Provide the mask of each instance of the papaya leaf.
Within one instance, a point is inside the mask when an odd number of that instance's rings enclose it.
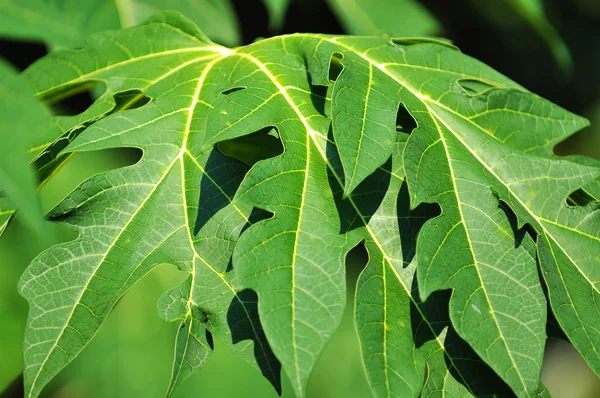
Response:
[[[593,292],[598,230],[596,202],[575,208],[566,204],[567,197],[598,180],[600,169],[590,161],[557,158],[551,153],[554,145],[585,125],[586,121],[532,94],[495,71],[438,39],[395,39],[296,34],[267,39],[232,50],[212,43],[188,19],[171,12],[156,15],[139,27],[92,36],[83,50],[56,51],[32,66],[25,74],[40,97],[53,102],[92,84],[102,84],[106,91],[85,112],[56,120],[65,132],[72,132],[59,154],[123,147],[141,148],[143,155],[138,164],[96,175],[84,182],[50,213],[51,219],[77,230],[79,238],[41,252],[24,274],[19,289],[31,305],[24,347],[26,395],[32,398],[87,345],[117,301],[136,282],[159,263],[172,263],[189,275],[184,283],[163,295],[158,308],[163,319],[180,322],[169,394],[208,360],[213,335],[256,368],[279,390],[279,369],[283,369],[298,396],[304,396],[311,371],[339,323],[345,303],[345,255],[362,240],[369,251],[369,263],[358,282],[356,318],[365,363],[373,391],[379,396],[410,396],[447,394],[482,396],[494,394],[546,395],[540,381],[547,308],[539,276],[533,239],[519,228],[526,222],[535,229],[542,272],[568,269]],[[282,153],[266,150],[258,156],[227,155],[229,145],[265,132],[283,145]],[[572,340],[580,338],[570,311],[556,317]],[[589,322],[598,315],[588,306],[593,295],[572,306]],[[570,286],[559,286],[545,274],[551,299]],[[557,254],[556,267],[546,257],[549,250]],[[577,348],[598,342],[593,336]]]

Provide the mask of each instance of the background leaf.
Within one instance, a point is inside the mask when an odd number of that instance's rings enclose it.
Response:
[[[0,0],[0,36],[20,39],[46,41],[50,44],[70,47],[80,45],[82,38],[77,29],[73,27],[63,20],[58,9],[42,0]]]
[[[516,12],[523,18],[528,21],[536,32],[544,39],[552,52],[556,60],[564,71],[570,72],[572,65],[572,60],[570,52],[568,48],[553,25],[549,22],[545,15],[543,4],[541,0],[507,0],[508,4],[513,7]]]
[[[291,0],[262,0],[269,14],[269,28],[275,31],[280,30],[284,22],[286,12]]]
[[[43,41],[54,47],[81,47],[90,34],[112,29],[132,26],[143,22],[153,14],[162,10],[172,10],[182,13],[199,25],[207,35],[217,42],[231,47],[240,43],[240,34],[234,10],[230,0],[171,0],[167,2],[156,0],[88,0],[84,1],[62,0],[1,0],[0,5],[0,36],[22,39]]]
[[[4,63],[0,61],[0,95],[2,99],[0,103],[0,128],[3,143],[0,147],[0,189],[8,200],[1,198],[4,204],[0,205],[0,235],[12,215],[12,208],[18,209],[24,220],[39,239],[48,240],[48,231],[44,225],[42,208],[36,193],[36,178],[33,170],[29,163],[31,159],[30,149],[35,147],[37,142],[46,139],[52,131],[50,126],[49,113],[45,107],[33,97],[33,90],[24,79],[18,77],[10,67]],[[21,110],[27,108],[27,113]]]
[[[438,21],[418,0],[382,0],[374,2],[366,0],[328,0],[328,3],[348,33],[355,35],[387,35],[393,37],[418,36],[428,36],[437,33],[440,29]]]

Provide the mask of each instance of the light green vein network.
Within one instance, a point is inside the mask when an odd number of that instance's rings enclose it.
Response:
[[[564,203],[572,192],[599,177],[596,165],[552,157],[552,146],[585,125],[585,121],[527,91],[486,66],[437,41],[325,36],[305,34],[278,37],[231,50],[211,43],[188,19],[166,12],[133,29],[93,36],[85,50],[52,53],[24,73],[41,97],[51,101],[96,81],[106,86],[106,92],[84,114],[55,120],[72,141],[64,153],[119,147],[139,147],[144,154],[136,165],[92,176],[55,208],[50,217],[80,232],[78,239],[49,249],[36,258],[23,276],[19,289],[31,305],[24,347],[26,392],[37,397],[44,385],[85,347],[117,300],[153,266],[167,261],[190,274],[185,283],[164,295],[158,307],[163,319],[181,321],[169,393],[206,362],[211,350],[206,332],[213,334],[264,374],[278,389],[280,365],[299,396],[303,396],[311,370],[339,323],[345,302],[344,258],[363,239],[371,259],[359,282],[356,317],[365,365],[373,391],[378,396],[436,395],[445,384],[449,395],[465,396],[502,391],[504,382],[519,397],[543,393],[539,378],[545,337],[546,308],[530,237],[517,242],[517,223],[529,222],[536,229],[542,267],[557,318],[575,345],[583,352],[600,344],[596,335],[581,336],[573,311],[585,325],[598,318],[593,295],[581,296],[562,317],[565,295],[574,288],[556,278],[556,272],[573,272],[573,280],[594,292],[598,240],[597,205],[573,208]],[[284,148],[284,154],[258,162],[251,169],[213,149],[218,143],[267,129],[275,128]],[[420,228],[399,223],[399,213],[419,224],[429,215],[409,212],[421,202],[438,203],[443,213]],[[396,132],[396,111],[402,103],[418,124],[408,140]],[[129,98],[149,97],[150,103],[119,108],[114,97],[125,92]],[[478,387],[476,370],[492,369],[501,380]],[[335,81],[330,81],[329,67],[334,53],[344,69]],[[373,190],[373,178],[387,174],[389,184]],[[250,218],[255,209],[273,213],[259,222]],[[435,291],[453,289],[447,317],[448,300]],[[416,251],[403,245],[416,239]]]

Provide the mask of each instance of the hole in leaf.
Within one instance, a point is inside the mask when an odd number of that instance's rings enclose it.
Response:
[[[426,221],[441,214],[441,207],[437,204],[422,203],[413,210],[410,210],[410,196],[407,183],[403,181],[397,200],[397,208],[398,228],[402,232],[400,237],[404,267],[407,267],[413,259],[416,253],[417,239],[420,230]]]
[[[444,328],[450,325],[448,306],[448,301],[451,296],[451,291],[447,290],[443,290],[432,293],[426,301],[418,303],[411,303],[411,323],[414,340],[417,347],[421,347],[428,342],[432,340],[441,333]],[[413,278],[411,286],[411,291],[414,297],[419,297],[418,284],[417,278]],[[423,316],[420,314],[426,314],[430,327],[424,327],[423,322]],[[416,308],[417,304],[421,312]]]
[[[40,184],[40,196],[43,202],[49,205],[47,210],[51,209],[65,197],[70,192],[75,189],[89,190],[91,196],[99,188],[97,184],[86,182],[88,178],[97,174],[133,165],[142,158],[142,150],[135,148],[114,148],[85,152],[77,152],[57,159],[58,164],[53,164],[54,168],[51,179],[43,180]],[[78,211],[76,207],[64,213],[52,215],[51,219],[56,221],[68,218],[71,213]],[[77,188],[80,184],[82,188]],[[70,161],[65,162],[66,158]]]
[[[336,81],[343,69],[342,61],[344,57],[340,52],[334,52],[331,56],[329,66],[328,76],[330,81],[332,82]]]
[[[114,95],[115,103],[116,103],[115,108],[110,112],[113,113],[120,111],[135,109],[147,104],[151,99],[147,96],[140,90],[135,89],[121,92]]]
[[[213,338],[212,333],[209,332],[208,329],[205,329],[205,334],[207,342],[211,349],[212,350],[214,350],[214,342]]]
[[[2,54],[3,59],[7,61],[19,70],[24,70],[33,63],[44,56],[48,53],[48,49],[44,43],[40,42],[28,41],[12,39],[12,40],[5,36],[0,39],[0,54]]]
[[[250,166],[254,165],[258,161],[277,156],[283,154],[284,148],[279,138],[279,134],[275,128],[268,127],[252,134],[221,142],[217,144],[218,150],[225,155],[232,157],[241,161]]]
[[[212,151],[206,164],[204,174],[201,180],[198,213],[194,229],[194,234],[198,234],[202,227],[219,211],[229,205],[243,179],[251,166],[257,162],[283,153],[283,148],[276,129],[269,127],[249,135],[217,143],[217,150]],[[256,217],[254,210],[250,217]]]
[[[95,122],[95,120],[91,120],[74,129],[70,130],[61,137],[51,144],[35,159],[34,164],[38,172],[39,179],[43,181],[48,176],[65,160],[59,155],[62,150],[66,148],[68,144],[74,140],[81,132]],[[104,116],[123,111],[138,108],[150,102],[150,97],[144,95],[142,91],[137,90],[129,90],[118,93],[114,95],[115,103],[115,107]],[[141,152],[140,150],[138,159],[141,158]]]
[[[104,82],[100,81],[93,81],[65,88],[58,92],[54,91],[48,96],[47,100],[54,114],[60,116],[73,116],[81,114],[89,108],[97,97],[106,91],[106,86]]]
[[[227,95],[240,91],[246,90],[246,87],[232,87],[232,88],[222,91],[221,94],[226,95]]]
[[[35,159],[33,164],[38,176],[38,180],[42,185],[60,169],[72,156],[76,155],[78,160],[84,157],[94,157],[100,166],[114,161],[115,166],[109,168],[117,168],[132,165],[136,163],[141,159],[143,152],[137,148],[115,148],[89,152],[87,151],[75,153],[61,154],[60,153],[78,134],[86,128],[85,127],[75,130],[53,143],[42,153]],[[91,170],[95,168],[82,164],[83,170]],[[100,159],[96,158],[96,153],[97,155]]]
[[[219,211],[229,205],[244,177],[249,169],[247,165],[234,158],[223,155],[219,151],[213,150],[209,156],[204,168],[204,172],[201,178],[198,209],[198,213],[195,224],[194,232],[195,236],[207,222]]]
[[[311,99],[312,103],[315,108],[321,115],[326,116],[329,114],[329,110],[327,108],[327,95],[328,87],[323,86],[311,85]]]
[[[346,273],[347,286],[349,287],[356,286],[356,282],[360,274],[367,265],[369,259],[369,255],[363,240],[353,248],[347,253],[345,261],[347,274]],[[349,289],[348,293],[352,293]]]
[[[258,296],[256,292],[250,289],[246,289],[239,292],[233,299],[228,309],[227,316],[227,321],[231,331],[232,343],[235,344],[245,340],[250,340],[254,342],[254,356],[260,370],[264,377],[268,379],[280,396],[281,394],[281,380],[280,376],[281,364],[276,358],[268,343],[259,319],[258,312]]]
[[[568,196],[566,200],[566,204],[571,207],[580,206],[585,206],[590,203],[597,201],[597,199],[592,196],[583,189],[578,189]]]
[[[111,148],[93,151],[78,152],[67,155],[72,157],[68,163],[64,163],[62,157],[59,157],[60,165],[52,170],[53,174],[52,180],[49,180],[40,187],[42,194],[47,190],[60,195],[68,193],[87,178],[93,175],[111,170],[134,165],[142,158],[143,152],[140,148]]]
[[[475,79],[458,79],[457,83],[468,96],[475,96],[479,95],[488,90],[495,88],[495,86],[485,82]]]
[[[334,197],[334,201],[340,215],[340,233],[344,234],[364,226],[369,222],[372,216],[376,214],[382,203],[390,186],[392,162],[390,157],[381,167],[377,169],[361,183],[358,186],[352,193],[352,201],[343,198],[343,190],[341,184],[344,181],[339,181],[329,169],[328,171],[328,178]],[[341,165],[338,152],[333,144],[327,147],[327,156],[331,165],[337,170],[341,170]],[[338,176],[342,174],[338,171]]]
[[[241,234],[252,225],[264,220],[269,219],[274,217],[274,213],[266,210],[254,207],[250,215],[248,218],[248,222],[245,224],[240,233]]]
[[[400,133],[411,134],[414,129],[417,128],[417,123],[413,116],[409,112],[403,103],[400,103],[398,109],[396,121],[396,130]]]

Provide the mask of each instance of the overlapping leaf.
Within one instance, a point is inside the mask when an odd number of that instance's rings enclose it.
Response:
[[[507,394],[507,388],[453,330],[448,317],[447,304],[448,296],[444,293],[435,294],[424,302],[420,301],[417,289],[415,251],[417,234],[421,225],[429,218],[436,215],[435,206],[424,206],[411,212],[401,157],[405,138],[400,136],[401,140],[394,153],[390,167],[389,162],[364,181],[340,209],[349,217],[347,227],[363,238],[369,254],[369,262],[358,281],[356,304],[356,324],[361,342],[364,363],[375,396],[434,396],[446,394],[453,396],[490,396],[494,394]]]
[[[511,184],[509,177],[488,175],[494,159],[510,154],[526,164],[537,162],[569,170],[560,180],[574,174],[573,181],[562,183],[563,196],[598,177],[598,169],[563,160],[556,160],[543,151],[586,124],[582,120],[525,91],[481,64],[454,51],[429,44],[392,51],[384,46],[378,47],[365,40],[346,45],[340,39],[335,42],[346,46],[345,59],[350,51],[375,68],[377,74],[393,79],[398,91],[398,97],[418,121],[419,128],[413,135],[404,154],[413,206],[423,201],[435,201],[442,205],[443,216],[427,224],[421,234],[418,253],[420,285],[425,297],[435,290],[455,288],[451,304],[451,317],[457,330],[477,352],[519,395],[534,395],[539,387],[539,375],[544,344],[545,306],[534,259],[529,251],[517,244],[508,219],[500,207],[498,196],[512,206],[510,198],[523,193],[506,191]],[[345,135],[365,139],[366,134],[374,134],[372,141],[382,143],[389,137],[372,129],[365,131],[347,128]],[[387,92],[389,87],[380,88],[375,74],[362,89],[365,97],[370,85]],[[355,101],[354,111],[344,110],[359,119],[365,109],[362,103]],[[513,164],[512,168],[524,178],[529,170],[522,164]],[[513,206],[519,217],[525,217],[532,209]],[[536,176],[536,180],[549,181],[559,179],[556,175]],[[489,154],[479,156],[473,152],[493,145]],[[378,122],[388,126],[394,121],[379,115]],[[343,162],[345,148],[340,144],[340,152]],[[379,103],[376,109],[386,109],[388,105]],[[534,140],[535,145],[519,150]],[[332,113],[336,114],[335,96]],[[357,152],[350,150],[349,159]],[[580,211],[592,214],[589,208]]]
[[[190,274],[186,282],[164,295],[159,308],[164,319],[180,321],[170,392],[207,361],[213,333],[278,386],[279,365],[284,369],[298,395],[303,395],[313,366],[340,321],[345,299],[344,258],[350,249],[363,239],[371,259],[359,282],[356,317],[369,379],[376,395],[417,396],[445,392],[459,396],[495,394],[509,386],[519,396],[542,394],[539,378],[545,335],[545,304],[530,238],[519,236],[511,211],[539,231],[542,267],[550,269],[543,255],[545,238],[574,263],[557,260],[557,268],[588,264],[582,271],[593,273],[594,245],[574,254],[573,238],[560,229],[579,229],[577,239],[593,239],[598,233],[591,207],[567,208],[566,196],[598,178],[598,168],[591,164],[553,158],[548,149],[585,122],[530,93],[484,65],[435,40],[333,37],[307,34],[278,37],[231,50],[212,44],[189,21],[169,13],[157,16],[139,28],[92,37],[86,50],[55,52],[26,72],[40,96],[52,101],[94,83],[106,85],[106,93],[83,114],[60,119],[60,125],[75,138],[65,153],[117,147],[139,147],[144,153],[138,164],[92,177],[65,199],[50,216],[80,232],[79,239],[47,250],[33,262],[20,283],[31,308],[24,349],[26,388],[32,397],[87,344],[118,299],[154,265],[168,261]],[[250,167],[215,150],[220,143],[260,132],[270,131],[280,139],[285,152]],[[417,124],[403,152],[404,138],[399,137],[397,110],[402,103]],[[409,212],[409,199],[414,208],[422,202],[438,203],[443,214],[423,224],[415,249],[416,232],[430,214],[428,206]],[[503,381],[481,375],[486,363]],[[448,296],[435,291],[453,289],[448,315]],[[151,102],[130,110],[144,98]]]

